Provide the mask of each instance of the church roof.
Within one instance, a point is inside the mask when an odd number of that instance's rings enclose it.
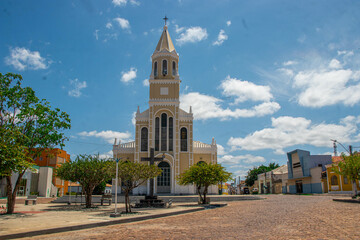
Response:
[[[166,50],[170,52],[176,51],[172,41],[168,32],[168,29],[166,25],[165,25],[161,36],[156,48],[154,52],[160,52],[164,50]]]

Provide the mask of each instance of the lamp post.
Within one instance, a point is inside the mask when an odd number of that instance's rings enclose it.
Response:
[[[118,188],[118,163],[121,159],[122,158],[117,158],[115,159],[116,163],[116,173],[115,186],[116,184],[115,189],[115,212],[112,214],[110,214],[110,217],[116,217],[121,215],[118,213],[117,212],[117,194],[118,190],[117,192]]]

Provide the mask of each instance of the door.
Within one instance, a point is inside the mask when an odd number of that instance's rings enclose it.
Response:
[[[171,175],[170,166],[167,162],[163,161],[159,163],[158,166],[162,171],[161,176],[160,174],[157,178],[157,193],[170,193],[171,191]]]
[[[296,193],[303,193],[302,181],[297,181],[296,184]]]

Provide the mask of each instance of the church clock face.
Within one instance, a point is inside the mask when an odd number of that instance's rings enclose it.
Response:
[[[192,186],[181,186],[177,184],[176,178],[192,165],[197,164],[200,160],[207,163],[217,163],[217,150],[214,138],[211,144],[208,144],[193,140],[193,114],[191,108],[187,110],[180,108],[180,91],[179,58],[167,28],[166,23],[162,33],[151,58],[152,62],[149,80],[149,108],[144,111],[137,110],[135,118],[135,137],[133,142],[125,143],[115,143],[113,148],[114,156],[127,158],[132,161],[158,165],[162,170],[162,174],[156,178],[151,184],[149,182],[133,190],[133,194],[165,193],[170,194],[195,194],[196,189]],[[217,188],[215,187],[209,191],[217,194]],[[164,18],[165,22],[169,19]],[[145,159],[149,159],[146,163]]]

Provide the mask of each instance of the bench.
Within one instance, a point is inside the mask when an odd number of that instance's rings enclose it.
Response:
[[[32,200],[32,204],[35,205],[36,205],[37,200],[37,196],[35,195],[29,195],[25,201],[25,205],[28,205],[30,200],[31,202]]]
[[[104,201],[108,201],[109,205],[109,207],[112,203],[112,195],[110,194],[106,195],[102,195],[101,202],[101,206],[103,206]]]

